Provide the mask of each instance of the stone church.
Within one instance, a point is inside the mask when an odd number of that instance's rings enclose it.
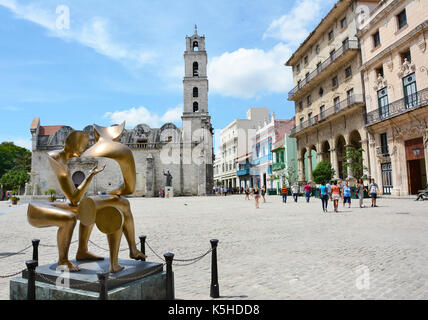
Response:
[[[205,36],[199,36],[196,27],[193,36],[186,36],[186,51],[184,52],[185,74],[183,81],[184,93],[184,104],[182,116],[182,127],[180,128],[171,123],[166,123],[160,128],[151,128],[145,124],[140,124],[130,130],[125,129],[120,139],[121,143],[125,144],[132,150],[135,160],[137,175],[137,181],[134,196],[156,197],[160,189],[164,189],[166,182],[166,175],[169,171],[172,177],[172,184],[174,195],[205,195],[211,192],[213,184],[213,130],[208,109],[207,53],[205,49]],[[62,193],[56,178],[50,167],[47,157],[47,152],[63,148],[65,139],[74,129],[66,125],[42,126],[39,118],[34,118],[30,129],[32,137],[32,165],[31,180],[26,190],[27,194],[38,195],[43,194],[46,189],[55,188],[58,196]],[[84,180],[95,165],[102,167],[105,163],[106,167],[103,172],[95,176],[88,190],[91,194],[109,192],[122,183],[122,176],[119,166],[113,160],[101,158],[92,159],[86,158],[73,158],[69,163],[69,168],[74,185],[79,185]],[[90,135],[90,145],[95,143],[93,124],[82,129]]]

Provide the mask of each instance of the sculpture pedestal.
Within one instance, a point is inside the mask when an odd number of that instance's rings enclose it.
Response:
[[[81,262],[71,261],[80,267],[82,271],[70,273],[66,273],[56,269],[57,264],[44,265],[36,268],[36,300],[97,300],[99,297],[99,286],[97,273],[109,271],[109,258],[102,261]],[[119,259],[119,264],[125,267],[122,271],[110,275],[107,282],[108,292],[108,298],[112,300],[157,300],[166,299],[166,274],[161,263],[146,262],[131,260],[123,260]],[[27,296],[27,271],[23,271],[22,277],[13,278],[10,282],[10,300],[25,300]]]
[[[165,187],[164,194],[165,194],[165,198],[169,198],[167,197],[171,198],[175,196],[174,195],[173,187],[167,187],[169,186]]]

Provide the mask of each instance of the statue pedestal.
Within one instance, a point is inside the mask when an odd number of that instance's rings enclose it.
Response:
[[[174,195],[173,187],[167,187],[169,186],[165,187],[164,194],[165,194],[165,198],[169,198],[167,197],[171,198],[175,196]]]
[[[97,273],[109,271],[109,258],[102,261],[86,261],[77,262],[73,260],[72,262],[78,265],[82,270],[78,272],[66,273],[56,270],[57,264],[44,265],[36,268],[36,300],[97,300],[99,297],[99,286]],[[166,299],[166,272],[163,271],[163,265],[158,263],[119,259],[119,264],[125,267],[122,271],[113,274],[109,274],[109,278],[107,282],[108,292],[108,298],[112,300],[159,300]],[[22,277],[18,277],[10,280],[10,300],[26,300],[27,296],[27,271],[23,271]]]

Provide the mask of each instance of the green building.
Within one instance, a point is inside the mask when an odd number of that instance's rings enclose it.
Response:
[[[284,139],[274,144],[272,151],[273,155],[273,163],[272,167],[273,173],[274,185],[276,188],[276,193],[279,194],[284,183],[289,187],[290,184],[297,182],[298,178],[297,165],[297,144],[295,138],[290,138],[288,133],[285,133]]]

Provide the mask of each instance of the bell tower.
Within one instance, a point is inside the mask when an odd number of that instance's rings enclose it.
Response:
[[[205,48],[205,36],[199,36],[197,33],[197,28],[195,24],[194,34],[190,37],[186,35],[186,51],[184,52],[185,68],[185,76],[183,81],[184,91],[184,114],[208,114],[208,89],[207,66],[207,54]]]
[[[204,195],[212,192],[213,178],[213,131],[208,110],[208,90],[207,63],[207,53],[205,47],[205,36],[198,35],[197,26],[195,25],[193,36],[186,36],[186,49],[184,53],[185,73],[183,81],[184,97],[182,121],[183,156],[182,160],[186,173],[187,181],[194,180],[194,183],[189,184],[185,182],[182,188],[185,194],[191,194]]]

